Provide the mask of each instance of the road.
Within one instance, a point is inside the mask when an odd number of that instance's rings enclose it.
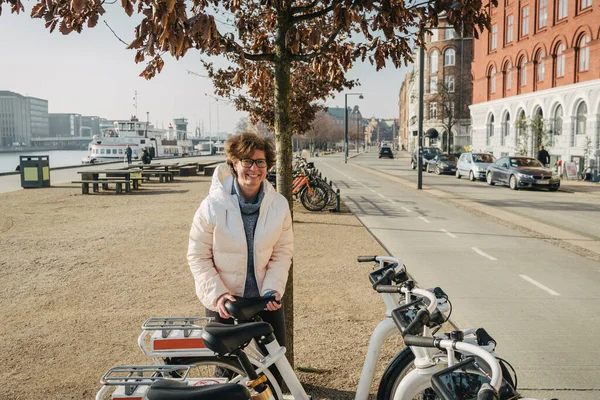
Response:
[[[536,237],[527,232],[455,205],[464,197],[479,198],[488,202],[488,207],[510,207],[531,216],[540,215],[539,210],[529,210],[531,202],[564,205],[552,211],[553,215],[568,212],[570,217],[556,215],[555,222],[564,228],[569,227],[579,233],[590,233],[577,228],[581,224],[594,229],[589,238],[598,237],[598,213],[589,210],[597,197],[585,198],[583,194],[512,191],[506,188],[489,187],[484,183],[474,183],[448,176],[424,176],[424,182],[434,188],[428,191],[418,191],[386,174],[403,175],[404,179],[415,180],[416,172],[410,170],[408,157],[398,160],[378,159],[375,153],[365,153],[344,163],[340,156],[315,158],[317,168],[340,187],[344,202],[390,253],[404,260],[412,277],[423,287],[441,286],[448,294],[453,304],[452,322],[461,327],[483,326],[498,342],[498,353],[514,365],[518,373],[520,391],[527,396],[580,400],[600,398],[600,347],[595,342],[600,325],[600,263]],[[364,167],[373,168],[388,174],[377,173]],[[560,201],[549,195],[563,196]]]

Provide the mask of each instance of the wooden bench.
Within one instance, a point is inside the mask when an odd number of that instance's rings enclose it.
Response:
[[[130,181],[116,179],[112,180],[104,179],[99,179],[97,180],[90,180],[72,181],[72,183],[77,183],[82,185],[82,194],[89,194],[89,185],[92,184],[93,186],[93,192],[98,192],[99,190],[98,184],[102,184],[102,190],[108,190],[108,184],[116,184],[116,193],[119,194],[123,192],[123,185],[125,185],[126,192],[130,192]]]
[[[216,168],[216,166],[204,166],[204,176],[213,176],[214,172]]]
[[[156,176],[159,178],[159,182],[161,183],[166,182],[172,182],[173,180],[173,174],[172,172],[164,171],[144,171],[141,173],[142,177],[147,177],[149,181],[151,176]]]
[[[183,166],[179,168],[179,176],[192,176],[196,175],[197,171],[197,164],[195,165]]]

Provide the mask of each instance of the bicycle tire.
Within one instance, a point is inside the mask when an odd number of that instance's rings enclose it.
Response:
[[[235,379],[236,374],[245,377],[246,375],[239,361],[233,356],[222,357],[214,356],[204,356],[202,357],[178,357],[166,358],[164,359],[165,365],[192,365],[197,367],[196,370],[192,369],[189,376],[192,378],[197,377],[207,377],[206,369],[219,366],[233,372],[233,376]],[[279,397],[269,376],[265,374],[267,379],[266,383],[271,389],[271,391],[275,400],[282,400],[284,399]],[[180,377],[176,372],[169,374],[174,378]],[[197,372],[202,366],[203,372],[198,375]]]
[[[377,400],[393,400],[395,392],[401,380],[413,369],[415,357],[410,348],[406,348],[399,352],[387,367],[382,376],[378,389]],[[439,398],[432,389],[428,388],[417,396],[414,400],[439,400]],[[413,399],[403,399],[404,400],[413,400]]]
[[[327,193],[325,189],[318,185],[313,185],[315,186],[311,186],[312,196],[309,191],[308,187],[303,190],[300,195],[300,200],[302,204],[307,210],[312,211],[321,211],[327,206],[328,202],[328,198]]]

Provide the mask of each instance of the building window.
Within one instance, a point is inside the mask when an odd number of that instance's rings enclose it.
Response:
[[[529,33],[529,6],[526,6],[522,8],[522,16],[521,35],[522,37],[527,36]]]
[[[589,68],[589,43],[590,41],[589,36],[585,35],[579,40],[579,49],[578,53],[579,63],[579,72],[587,71]]]
[[[553,124],[552,134],[555,135],[560,135],[562,134],[563,116],[563,111],[562,106],[558,105],[554,113]]]
[[[438,79],[436,76],[432,76],[434,77],[430,77],[430,93],[437,93]]]
[[[430,102],[429,118],[432,119],[437,119],[437,103],[433,102],[431,104]]]
[[[438,41],[438,31],[437,29],[433,29],[431,35],[431,42],[435,42]]]
[[[507,112],[505,115],[504,121],[502,129],[502,135],[505,136],[509,136],[510,132],[510,113]]]
[[[492,27],[491,31],[490,44],[490,51],[495,51],[497,47],[497,35],[498,29],[497,24],[494,24]]]
[[[582,101],[578,106],[576,114],[576,132],[574,132],[578,135],[585,135],[586,133],[586,124],[587,120],[586,116],[587,112],[587,108],[586,103]]]
[[[567,17],[568,15],[568,0],[557,0],[557,19],[560,20]]]
[[[506,43],[511,43],[513,40],[514,19],[514,18],[513,14],[508,16],[507,15],[506,29]]]
[[[452,93],[455,91],[455,80],[454,76],[446,76],[445,79],[445,88],[447,92]]]
[[[557,46],[556,57],[556,77],[563,77],[565,74],[565,46],[562,42]]]
[[[587,8],[592,6],[592,0],[581,0],[580,9],[583,10]]]
[[[454,66],[455,64],[455,50],[451,48],[450,48],[446,50],[444,54],[444,66]]]
[[[520,63],[520,86],[526,86],[527,82],[527,74],[526,65],[527,61],[526,57],[522,57]]]
[[[430,56],[430,72],[433,73],[437,73],[438,71],[438,52],[435,50],[433,50]]]
[[[491,139],[494,135],[494,116],[492,115],[490,115],[488,125],[487,123],[487,127],[486,134],[487,132],[486,139],[486,145],[490,145],[491,143]]]
[[[545,67],[543,58],[545,57],[545,54],[543,50],[538,51],[537,60],[537,72],[536,70],[537,77],[537,81],[541,83],[544,79],[545,71]]]
[[[496,76],[495,78],[496,71],[495,67],[491,67],[489,77],[490,83],[489,88],[489,92],[491,93],[495,93],[496,91]]]
[[[546,27],[547,26],[548,4],[548,0],[539,0],[538,19],[538,29],[541,29]]]
[[[511,67],[512,67],[510,62],[505,63],[504,76],[504,86],[506,91],[510,90],[512,86],[512,78]]]
[[[449,26],[444,30],[445,32],[445,39],[449,40],[454,39],[458,37],[458,35],[454,29],[450,26]]]

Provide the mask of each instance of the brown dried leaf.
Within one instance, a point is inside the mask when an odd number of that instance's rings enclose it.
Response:
[[[92,15],[91,15],[87,22],[87,24],[88,28],[92,28],[96,26],[99,18],[98,14],[94,14]]]
[[[39,3],[33,7],[30,14],[31,18],[41,18],[46,10],[44,3]]]
[[[167,13],[171,13],[174,10],[175,6],[177,0],[167,0]]]
[[[86,1],[84,0],[71,0],[71,5],[70,3],[71,8],[77,12],[77,13],[81,13],[84,10]]]

